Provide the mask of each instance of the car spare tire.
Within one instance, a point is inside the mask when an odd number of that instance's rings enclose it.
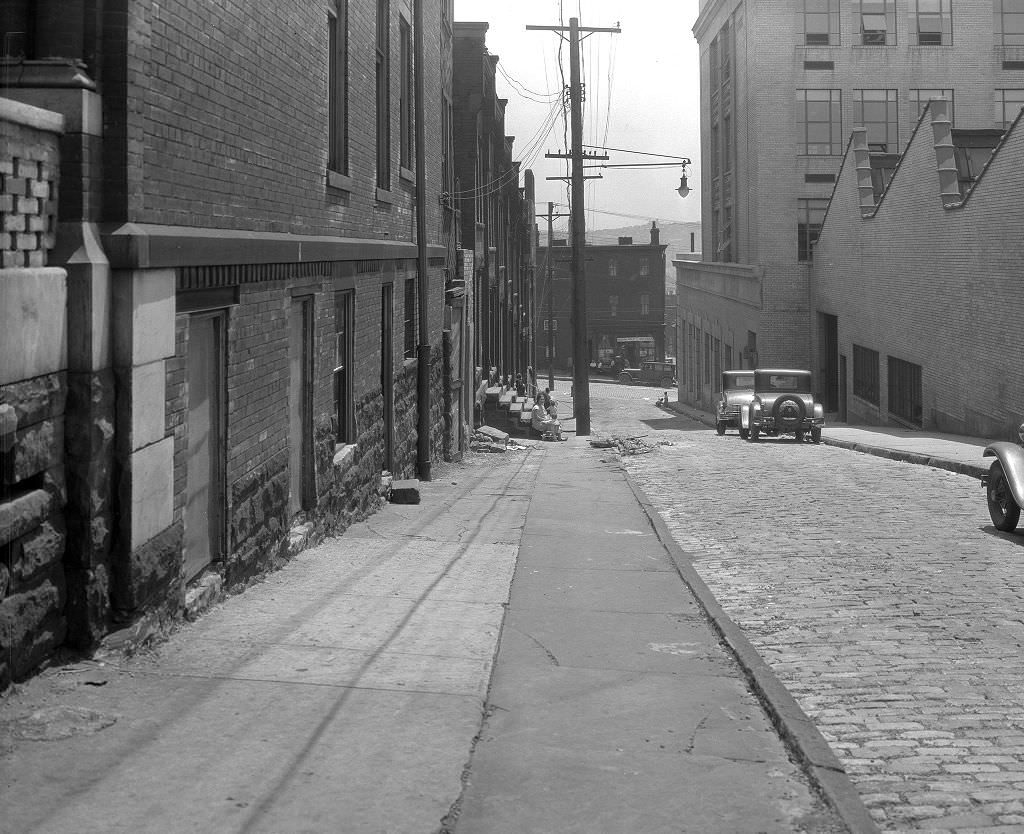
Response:
[[[795,432],[801,428],[806,415],[806,409],[803,401],[798,397],[791,395],[785,395],[778,398],[773,407],[772,414],[776,431],[781,432]]]

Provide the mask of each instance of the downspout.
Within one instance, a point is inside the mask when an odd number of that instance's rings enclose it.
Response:
[[[417,266],[418,313],[417,380],[417,471],[420,481],[431,481],[431,418],[430,359],[431,347],[429,339],[429,282],[426,225],[426,205],[424,73],[425,67],[423,36],[423,7],[425,0],[414,0],[414,57],[415,137]]]

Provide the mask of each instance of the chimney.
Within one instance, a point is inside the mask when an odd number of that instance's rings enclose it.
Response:
[[[931,119],[940,189],[940,196],[944,206],[960,203],[962,199],[959,186],[959,179],[955,156],[955,148],[952,135],[952,125],[949,113],[949,104],[945,99],[932,98],[927,105]]]
[[[656,220],[652,222],[650,233],[650,245],[655,246],[660,245],[660,230],[657,226]]]
[[[618,239],[618,245],[625,246],[632,245],[633,241],[632,237],[619,236]]]
[[[872,171],[869,148],[867,142],[867,129],[862,126],[857,126],[852,130],[850,143],[856,168],[860,212],[862,217],[871,217],[876,209],[876,203],[872,178]]]

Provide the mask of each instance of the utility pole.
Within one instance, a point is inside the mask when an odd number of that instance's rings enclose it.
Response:
[[[571,270],[572,274],[573,374],[574,413],[577,437],[590,435],[589,375],[589,355],[584,264],[585,230],[584,199],[582,91],[580,79],[580,32],[591,34],[597,32],[620,33],[620,28],[579,27],[578,18],[570,18],[570,26],[526,26],[528,30],[556,31],[564,38],[564,32],[569,31],[570,57],[571,163],[571,235],[572,241]],[[565,156],[548,154],[548,158]],[[587,158],[598,158],[595,154]]]

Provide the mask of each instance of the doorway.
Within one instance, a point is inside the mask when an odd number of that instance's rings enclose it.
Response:
[[[289,457],[290,483],[288,509],[289,520],[298,513],[311,508],[314,496],[312,419],[312,297],[292,298],[288,313],[289,409]]]
[[[186,466],[186,493],[184,515],[184,564],[186,581],[192,579],[222,555],[223,529],[223,409],[222,378],[225,314],[221,311],[213,313],[198,313],[190,316],[187,364],[188,398],[188,422]]]
[[[838,323],[837,316],[821,313],[819,321],[819,384],[821,388],[820,392],[826,413],[836,413],[839,409]]]

